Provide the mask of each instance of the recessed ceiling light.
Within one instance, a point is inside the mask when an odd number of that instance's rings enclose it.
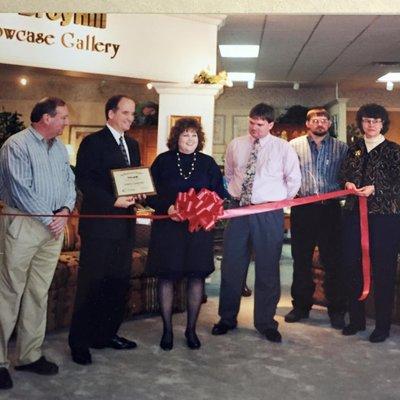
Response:
[[[390,81],[387,81],[386,86],[386,90],[391,91],[392,91],[394,87],[394,83]]]
[[[259,54],[259,45],[219,45],[219,49],[220,51],[221,57],[234,58],[257,58]]]
[[[255,79],[255,73],[245,72],[228,72],[228,78],[232,81],[239,81],[243,82],[254,81]]]
[[[150,82],[146,84],[147,89],[150,90],[153,88],[152,82],[151,84]]]
[[[400,82],[400,72],[390,72],[380,77],[377,81],[380,82]]]
[[[20,83],[20,84],[24,86],[27,85],[28,81],[26,78],[22,77],[22,79],[21,77],[19,81]]]

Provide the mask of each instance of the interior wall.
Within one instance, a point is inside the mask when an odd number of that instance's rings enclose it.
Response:
[[[144,84],[133,84],[111,80],[95,79],[89,79],[61,76],[50,76],[46,79],[37,77],[32,79],[28,85],[24,87],[15,82],[3,82],[0,88],[0,108],[12,112],[16,111],[22,114],[22,119],[27,127],[30,123],[30,113],[35,103],[42,98],[48,96],[54,96],[62,98],[68,105],[70,120],[70,125],[96,126],[100,126],[104,125],[105,121],[104,109],[107,99],[114,95],[122,93],[131,96],[137,102],[147,101],[149,100],[158,102],[158,94],[153,90],[148,90]],[[65,128],[61,138],[65,144],[69,144],[70,128]]]
[[[225,121],[224,140],[224,144],[214,144],[213,149],[213,155],[221,164],[227,144],[233,139],[233,119],[237,116],[247,116],[251,108],[258,103],[263,102],[269,103],[275,108],[277,117],[284,112],[288,107],[295,105],[302,105],[307,107],[326,104],[335,99],[335,87],[311,88],[301,88],[296,91],[291,88],[271,88],[264,86],[260,86],[250,90],[243,86],[235,86],[231,88],[225,88],[223,94],[217,99],[215,114],[223,116]],[[384,88],[380,89],[339,90],[339,98],[348,98],[347,107],[356,109],[363,104],[373,102],[383,105],[389,109],[399,107],[400,101],[400,91],[395,90],[391,92],[386,91]],[[400,142],[400,125],[397,124],[397,118],[400,118],[400,112],[392,113],[393,124],[388,134],[388,138]],[[352,113],[348,111],[346,126],[350,121],[354,121],[354,117]]]

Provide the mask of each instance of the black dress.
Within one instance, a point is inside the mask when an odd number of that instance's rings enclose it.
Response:
[[[188,229],[188,222],[177,222],[167,219],[153,221],[152,226],[147,268],[149,273],[164,279],[176,280],[184,277],[199,278],[204,278],[214,271],[213,246],[213,231],[207,232],[201,229],[197,232],[190,233]],[[189,178],[185,179],[179,174],[177,151],[167,151],[156,158],[151,167],[151,171],[156,189],[157,195],[148,198],[147,203],[156,210],[156,214],[167,214],[167,210],[175,202],[178,192],[185,192],[193,187],[197,192],[204,188],[214,191],[223,199],[224,191],[222,176],[219,168],[212,157],[197,152],[193,171]],[[181,166],[184,176],[188,176],[192,166],[194,155],[179,153]]]

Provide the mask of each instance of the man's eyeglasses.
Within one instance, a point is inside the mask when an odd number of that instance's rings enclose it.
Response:
[[[379,117],[379,119],[369,118],[362,118],[362,123],[366,124],[375,125],[381,123],[382,123],[382,121]]]
[[[310,123],[311,123],[315,125],[320,124],[324,125],[329,123],[329,120],[325,118],[318,119],[316,118],[312,118],[314,119],[310,119]]]

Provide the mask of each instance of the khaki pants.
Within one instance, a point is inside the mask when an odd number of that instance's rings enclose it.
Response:
[[[17,328],[16,358],[18,366],[34,362],[41,357],[41,346],[44,339],[46,324],[48,290],[52,280],[63,242],[63,234],[56,240],[45,225],[33,218],[25,217],[0,216],[0,366],[8,367],[7,356],[7,348],[9,339],[16,325]],[[5,206],[3,213],[18,213],[18,210]]]

